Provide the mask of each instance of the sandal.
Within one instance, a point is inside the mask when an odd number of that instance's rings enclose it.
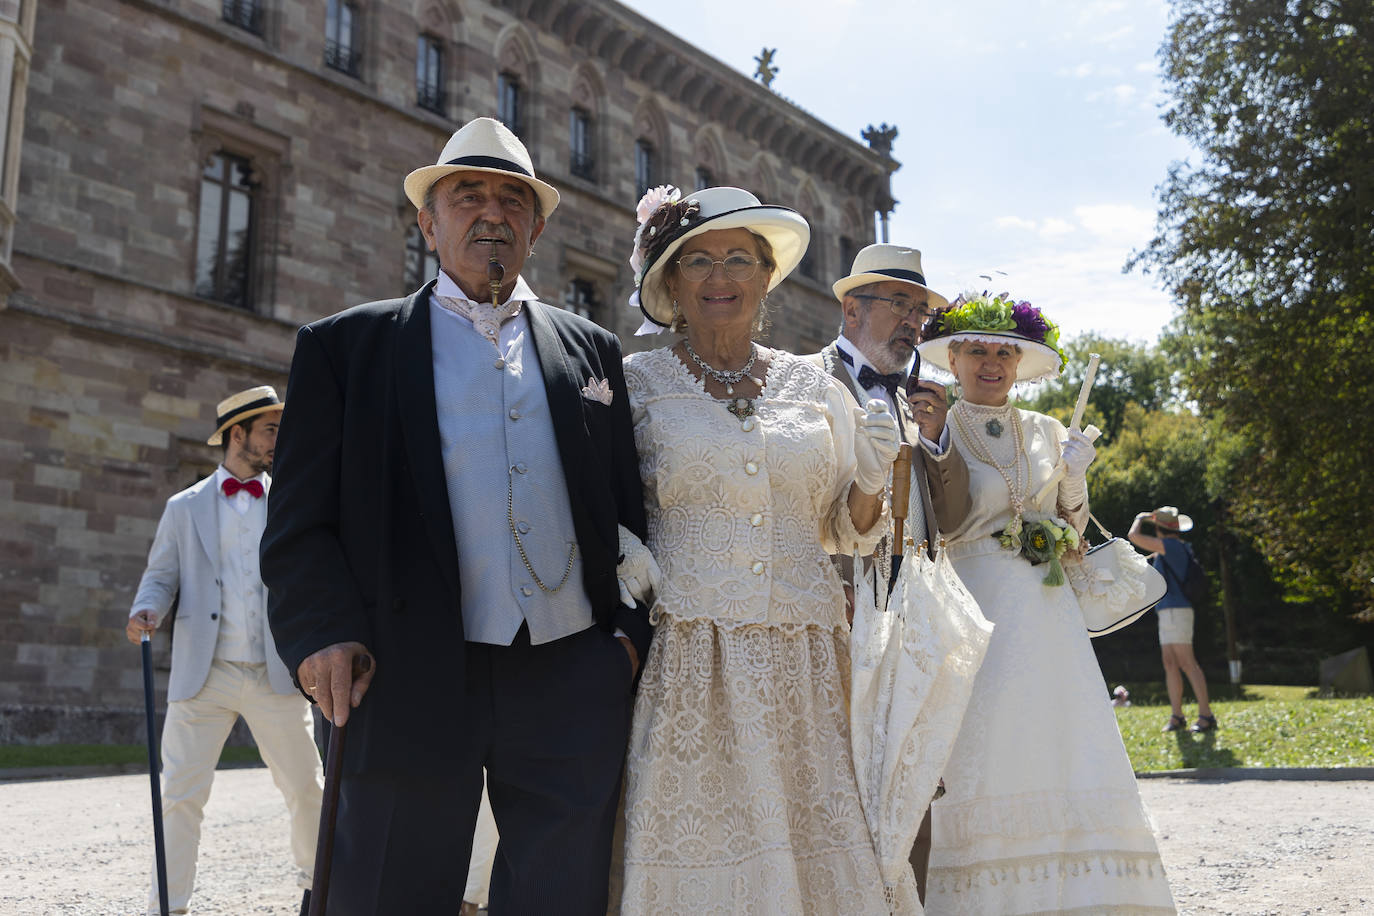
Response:
[[[1167,733],[1182,730],[1187,727],[1186,717],[1180,715],[1171,715],[1169,721],[1162,730],[1163,733]]]
[[[1197,721],[1192,725],[1190,730],[1195,733],[1199,733],[1216,730],[1218,727],[1217,718],[1213,715],[1199,715]]]

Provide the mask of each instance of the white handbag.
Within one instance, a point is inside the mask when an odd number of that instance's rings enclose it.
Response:
[[[1089,636],[1094,638],[1114,632],[1132,623],[1152,608],[1164,595],[1168,585],[1165,580],[1126,539],[1113,536],[1091,513],[1090,518],[1107,540],[1088,549],[1080,561],[1063,562],[1066,577],[1078,600]]]

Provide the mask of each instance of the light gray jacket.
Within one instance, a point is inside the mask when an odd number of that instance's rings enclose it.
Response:
[[[219,630],[222,604],[219,568],[219,496],[213,474],[170,498],[163,512],[132,607],[134,611],[152,611],[162,624],[174,600],[180,595],[172,649],[172,662],[167,697],[169,702],[188,699],[196,695],[204,685],[210,669]],[[277,653],[269,626],[264,588],[261,620],[270,683],[276,693],[297,694],[291,677]],[[270,477],[265,475],[265,487],[270,489]]]

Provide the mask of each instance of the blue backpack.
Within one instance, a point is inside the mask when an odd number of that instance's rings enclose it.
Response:
[[[1210,582],[1205,571],[1198,562],[1191,546],[1184,543],[1187,559],[1184,575],[1181,580],[1172,570],[1167,560],[1167,556],[1161,555],[1161,565],[1165,573],[1178,587],[1189,604],[1196,608],[1206,602],[1210,592]]]

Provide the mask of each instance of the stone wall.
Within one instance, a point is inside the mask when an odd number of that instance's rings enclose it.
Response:
[[[655,179],[691,188],[696,168],[802,211],[814,226],[815,279],[795,275],[774,292],[771,343],[804,353],[831,339],[839,317],[828,283],[845,272],[840,240],[855,249],[873,240],[873,209],[888,206],[887,176],[897,165],[615,2],[360,1],[357,77],[324,66],[324,3],[263,2],[262,36],[223,20],[221,0],[45,0],[37,10],[23,126],[12,267],[20,288],[0,301],[0,714],[7,739],[26,740],[21,722],[36,723],[28,740],[70,740],[129,727],[70,723],[103,715],[127,723],[141,702],[139,652],[124,639],[123,626],[165,498],[214,468],[219,451],[204,445],[219,398],[254,384],[284,386],[297,326],[359,302],[405,294],[404,241],[415,216],[400,187],[407,171],[432,162],[451,131],[475,115],[495,115],[498,73],[517,75],[526,94],[522,131],[541,176],[558,186],[564,198],[525,273],[545,300],[557,303],[573,277],[593,283],[600,306],[592,316],[638,349],[662,342],[629,336],[641,319],[624,304],[633,286],[626,260],[633,227],[635,139],[652,140],[659,166]],[[251,158],[259,210],[252,308],[235,308],[194,295],[202,164],[217,150]],[[447,66],[443,115],[416,106],[415,41],[422,32],[442,41]],[[592,114],[593,179],[573,176],[569,163],[569,109],[575,104]],[[155,649],[163,681],[169,653],[161,635]]]

